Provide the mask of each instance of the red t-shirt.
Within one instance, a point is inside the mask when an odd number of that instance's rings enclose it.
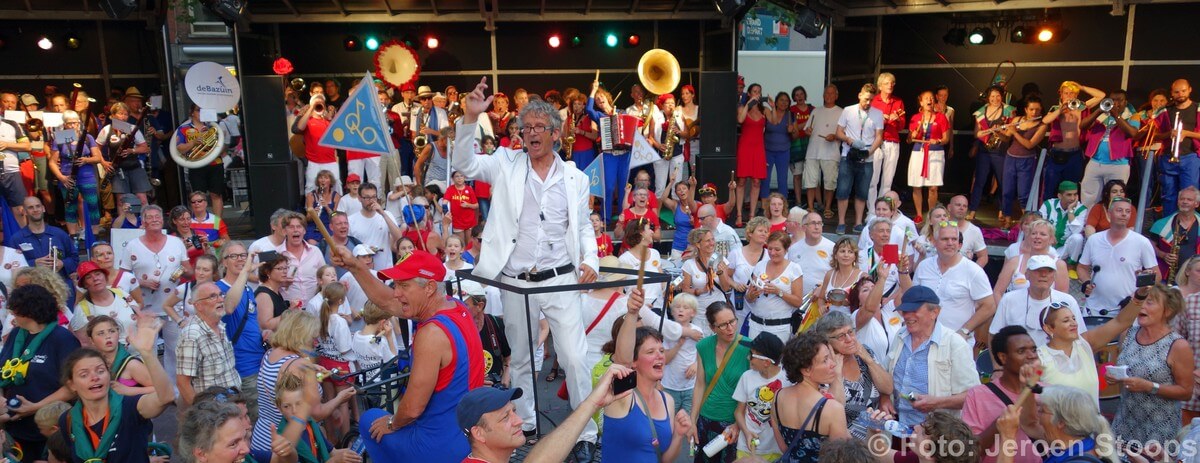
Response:
[[[455,230],[466,230],[472,228],[478,224],[477,210],[466,208],[461,206],[462,203],[475,204],[479,204],[475,192],[470,186],[464,186],[460,189],[452,184],[446,193],[446,197],[450,204],[450,209],[452,217],[452,223]]]
[[[922,129],[922,114],[916,114],[910,119],[909,130],[913,135],[913,139],[924,139],[933,141],[942,139],[949,127],[949,123],[944,114],[940,113],[936,113],[933,118],[927,129]],[[935,142],[931,144],[941,144]]]
[[[654,211],[659,211],[659,203],[656,196],[653,192],[649,192],[648,197],[647,206],[649,210]],[[626,205],[632,206],[632,193],[628,194],[630,195],[626,195]]]
[[[585,114],[576,121],[576,133],[575,142],[572,147],[572,152],[580,152],[594,149],[595,143],[592,139],[583,136],[581,132],[591,130],[591,119]]]
[[[795,121],[795,124],[801,128],[796,138],[805,138],[810,135],[804,130],[810,117],[813,106],[806,103],[804,107],[797,105],[792,105],[789,109]]]
[[[785,221],[775,224],[770,225],[769,229],[769,233],[773,233],[777,231],[786,231],[786,220]]]
[[[305,151],[306,157],[310,162],[321,163],[332,163],[337,162],[336,153],[334,149],[318,145],[318,143],[328,129],[330,122],[326,120],[314,117],[308,120],[306,129],[303,133],[305,144]]]
[[[349,150],[346,150],[346,156],[347,160],[356,160],[372,158],[376,157],[380,157],[380,155],[375,153],[362,152]]]
[[[598,252],[598,257],[603,257],[613,255],[613,243],[611,237],[606,233],[602,233],[596,237]]]
[[[623,224],[627,224],[634,220],[641,219],[647,220],[653,225],[655,230],[660,229],[660,220],[655,208],[648,208],[646,213],[642,215],[635,214],[632,209],[626,209],[621,216]]]
[[[893,94],[888,102],[883,102],[880,95],[876,95],[871,103],[871,107],[879,109],[884,114],[885,118],[883,137],[884,141],[900,142],[899,131],[904,123],[903,115],[904,105],[902,101]],[[892,121],[888,121],[886,117],[894,113],[902,116]]]

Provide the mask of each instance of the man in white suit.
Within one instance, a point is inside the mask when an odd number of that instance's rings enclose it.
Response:
[[[588,176],[573,166],[560,160],[555,151],[563,124],[560,113],[547,103],[537,100],[525,105],[518,116],[524,148],[520,151],[501,148],[490,156],[480,155],[479,145],[473,137],[459,137],[455,142],[453,166],[468,178],[482,180],[493,185],[492,209],[482,236],[482,251],[473,273],[519,287],[542,287],[594,282],[599,268],[596,242],[590,219]],[[566,381],[573,408],[591,393],[591,367],[583,360],[587,349],[581,310],[583,299],[579,291],[529,295],[527,313],[524,295],[507,292],[502,293],[506,331],[513,341],[510,365],[514,388],[533,390],[529,336],[534,333],[540,312],[549,321],[559,362],[566,370]],[[480,115],[490,104],[493,98],[483,96],[487,86],[485,77],[467,97],[463,115],[458,121],[457,133],[475,133]],[[596,427],[590,422],[573,450],[577,461],[588,462],[595,456]],[[517,400],[517,409],[528,437],[533,434],[536,418],[531,395]]]

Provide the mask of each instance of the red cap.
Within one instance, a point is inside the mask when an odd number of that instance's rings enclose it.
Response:
[[[361,178],[358,174],[354,173],[350,173],[347,177],[346,183],[356,182],[360,182],[361,184]]]
[[[744,76],[740,75],[739,75],[737,79],[737,83],[740,85],[744,85],[745,83],[745,81]]]
[[[401,86],[400,89],[401,92],[407,91],[411,91],[415,92],[416,91],[416,87],[413,83],[409,82],[411,83],[406,83]]]
[[[77,268],[78,282],[79,286],[83,287],[83,280],[87,275],[96,271],[100,271],[107,277],[109,274],[108,270],[102,268],[92,261],[88,260],[80,263]]]
[[[446,274],[446,269],[442,262],[435,256],[425,251],[415,250],[402,259],[393,267],[378,272],[378,276],[382,281],[391,280],[402,281],[417,278],[423,278],[438,281],[443,280]]]
[[[656,103],[660,107],[662,107],[668,99],[673,100],[674,100],[674,95],[669,93],[658,96]]]

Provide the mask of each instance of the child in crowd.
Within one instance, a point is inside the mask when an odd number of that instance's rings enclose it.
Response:
[[[751,349],[750,369],[741,375],[732,397],[738,404],[734,415],[740,430],[737,451],[739,459],[755,455],[767,461],[774,461],[781,457],[781,450],[770,422],[773,413],[774,399],[779,390],[793,384],[788,379],[780,364],[784,347],[782,340],[772,333],[764,332],[747,345]]]
[[[453,185],[448,188],[446,195],[447,202],[449,203],[453,233],[458,234],[463,237],[465,241],[470,241],[472,230],[478,223],[478,217],[479,201],[473,188],[466,184],[465,175],[455,170],[452,176]]]
[[[597,243],[598,253],[598,257],[602,258],[606,256],[614,255],[613,242],[608,233],[606,233],[605,224],[599,212],[593,212],[589,215]]]
[[[337,379],[333,377],[352,373],[351,364],[355,359],[355,353],[353,349],[353,337],[346,319],[338,314],[338,308],[345,302],[346,286],[339,282],[333,282],[326,285],[320,294],[325,298],[320,308],[320,326],[317,349],[317,364],[334,374],[325,379],[326,385],[324,389],[325,401],[332,400],[337,393],[351,386],[350,381]],[[340,404],[325,424],[329,433],[337,439],[349,431],[349,404]]]
[[[489,214],[491,202],[491,185],[480,180],[474,180],[472,183],[479,201],[480,213],[480,220],[486,221]],[[496,141],[494,137],[485,134],[481,142],[483,153],[490,155],[496,150]]]
[[[397,355],[398,351],[391,321],[391,316],[373,303],[367,302],[362,311],[365,326],[353,335],[352,347],[356,357],[356,371],[364,371],[376,368]],[[374,371],[366,374],[364,381],[368,383],[376,381],[379,371]]]
[[[322,430],[320,424],[311,418],[312,408],[316,398],[305,397],[305,382],[315,380],[314,375],[304,370],[305,380],[294,374],[288,373],[280,375],[275,388],[275,403],[283,417],[277,427],[277,433],[289,442],[295,442],[295,450],[298,463],[318,463],[330,461],[349,461],[344,453],[354,454],[350,449],[333,449],[333,445]]]
[[[455,275],[455,271],[472,269],[475,267],[463,259],[463,240],[457,235],[451,235],[445,239],[445,252],[446,258],[444,266],[447,270],[445,281],[453,282],[457,282],[458,278]]]
[[[318,281],[318,293],[306,303],[305,310],[314,315],[320,317],[322,304],[326,301],[323,291],[328,284],[340,282],[335,267],[331,265],[325,265],[318,268],[316,274]],[[343,298],[342,302],[337,308],[337,314],[341,316],[349,323],[353,321],[358,315],[357,311],[348,303],[348,298]]]
[[[72,407],[64,401],[53,401],[39,409],[35,414],[34,419],[40,433],[44,436],[49,437],[59,433],[59,418]]]
[[[346,184],[346,193],[338,202],[335,210],[351,215],[358,214],[362,209],[362,205],[359,196],[359,188],[361,185],[361,178],[357,173],[352,173],[347,176]]]
[[[690,414],[692,405],[696,368],[695,364],[697,354],[696,341],[685,336],[674,342],[664,341],[667,365],[664,370],[662,384],[666,392],[674,398],[675,408],[672,413],[676,412],[681,408]],[[700,333],[700,327],[690,322],[696,317],[698,301],[693,294],[681,293],[673,297],[671,304],[672,314],[676,322]]]
[[[391,213],[395,218],[401,218],[401,213],[404,207],[410,205],[414,194],[413,189],[415,183],[410,176],[401,176],[399,183],[394,185],[393,190],[387,193],[387,203],[386,210]]]

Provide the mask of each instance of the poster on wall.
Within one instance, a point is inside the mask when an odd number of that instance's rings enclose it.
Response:
[[[758,10],[748,15],[739,23],[740,35],[742,42],[742,51],[785,51],[790,49],[790,26],[782,21],[778,17],[763,10]]]

